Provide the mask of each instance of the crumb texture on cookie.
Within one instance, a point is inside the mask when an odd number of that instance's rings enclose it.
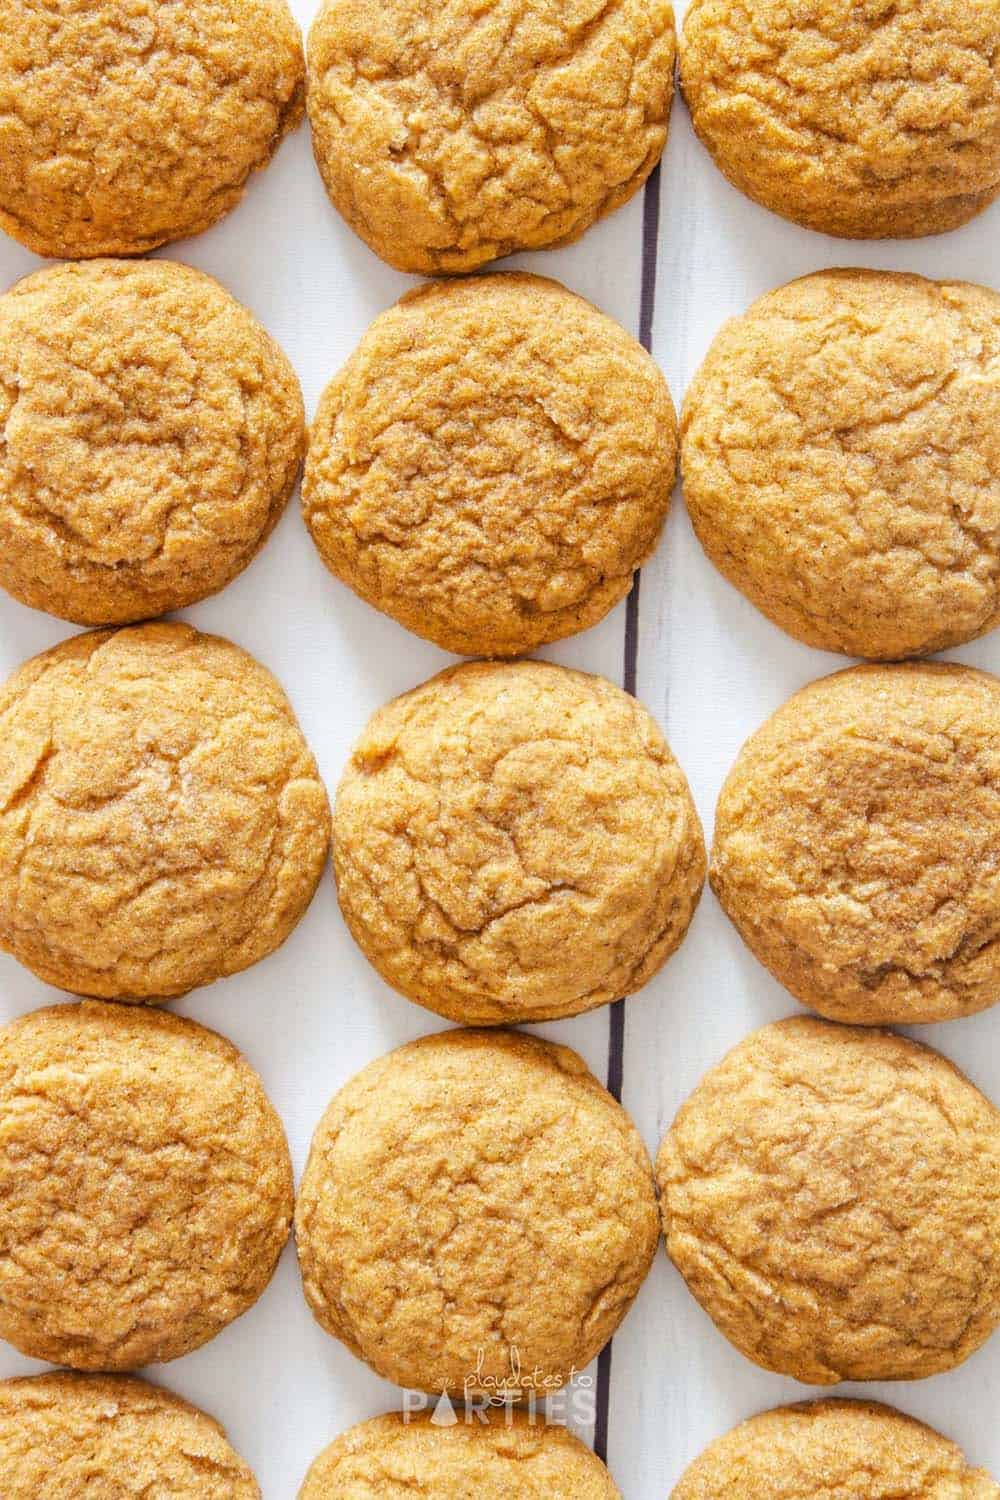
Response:
[[[232,1045],[214,1032],[164,1011],[82,1001],[33,1012],[0,1029],[0,1334],[24,1354],[82,1370],[124,1370],[179,1357],[202,1345],[255,1302],[269,1282],[289,1233],[293,1203],[291,1166],[284,1131],[258,1076]]]
[[[810,645],[855,656],[896,658],[944,650],[994,628],[1000,618],[1000,296],[985,288],[878,271],[850,270],[815,273],[770,293],[720,331],[688,394],[681,419],[685,502],[699,538],[715,565],[774,622]]]
[[[56,1374],[0,1381],[0,1491],[6,1500],[95,1500],[260,1500],[260,1490],[251,1471],[230,1445],[220,1425],[198,1409],[165,1390],[134,1378]]]
[[[545,1424],[540,1410],[532,1422],[524,1412],[513,1409],[506,1416],[495,1412],[486,1425],[476,1417],[471,1425],[462,1421],[451,1427],[435,1426],[428,1415],[411,1416],[407,1421],[395,1413],[361,1423],[339,1437],[313,1462],[297,1500],[362,1500],[376,1496],[381,1500],[487,1500],[604,1500],[622,1500],[605,1466],[587,1447],[563,1427]]]
[[[169,998],[247,967],[279,946],[307,907],[326,864],[330,811],[316,765],[283,692],[270,674],[239,647],[181,624],[165,623],[80,635],[25,663],[0,690],[0,945],[45,981],[69,991],[109,999],[151,1000]]]
[[[316,1130],[296,1207],[296,1238],[306,1297],[318,1321],[382,1376],[410,1389],[505,1394],[558,1389],[597,1354],[623,1319],[649,1269],[658,1241],[658,1219],[650,1162],[636,1127],[574,1052],[516,1032],[448,1031],[409,1044],[369,1065],[334,1098]]]
[[[635,700],[604,679],[539,662],[469,664],[446,671],[377,711],[356,745],[338,791],[335,810],[334,865],[342,911],[357,942],[385,979],[407,997],[453,1019],[480,1024],[568,1016],[630,994],[646,983],[681,942],[701,892],[705,862],[701,826],[683,773],[649,715]]]
[[[693,0],[685,16],[681,46],[680,82],[696,131],[725,175],[750,198],[806,227],[846,237],[913,237],[950,230],[970,220],[1000,192],[1000,0],[759,0]]]
[[[665,145],[672,94],[676,36],[670,0],[447,0],[326,0],[310,31],[308,107],[316,159],[332,201],[346,220],[377,254],[400,270],[426,274],[467,270],[517,250],[542,248],[576,239],[591,224],[629,199],[653,169]]]
[[[915,1379],[953,1368],[981,1346],[1000,1319],[1000,1113],[946,1058],[901,1036],[799,1017],[765,1027],[742,1042],[703,1079],[678,1114],[660,1149],[657,1168],[668,1253],[700,1304],[739,1351],[760,1365],[817,1386],[846,1380]]]
[[[956,663],[856,667],[815,682],[792,697],[744,745],[718,799],[711,869],[712,888],[749,947],[798,1000],[832,1019],[864,1023],[941,1021],[983,1010],[1000,999],[1000,873],[995,856],[1000,829],[1000,680]]]
[[[447,650],[466,655],[514,656],[597,623],[628,591],[634,571],[653,551],[669,505],[676,467],[676,420],[669,390],[649,355],[618,324],[555,282],[529,275],[506,274],[433,284],[408,295],[374,322],[350,361],[326,390],[314,424],[303,492],[304,515],[327,566],[367,601]]]
[[[249,174],[267,164],[283,137],[303,117],[304,67],[300,33],[284,0],[135,0],[126,7],[117,0],[57,0],[40,6],[0,0],[0,227],[39,255],[71,258],[137,254],[206,228],[239,203]]]
[[[294,486],[305,445],[304,415],[298,382],[289,362],[253,317],[212,278],[171,261],[97,261],[45,269],[22,280],[0,299],[0,584],[21,601],[82,625],[118,624],[180,609],[221,589],[249,563],[273,528]]]
[[[972,1468],[956,1445],[927,1426],[887,1406],[865,1401],[826,1400],[778,1408],[750,1418],[710,1445],[685,1471],[670,1500],[759,1500],[764,1494],[775,1500],[813,1500],[820,1494],[862,1500],[1000,1500],[1000,1488],[984,1470]]]

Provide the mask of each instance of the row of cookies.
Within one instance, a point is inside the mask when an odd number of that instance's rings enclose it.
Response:
[[[178,1500],[261,1500],[257,1482],[215,1421],[169,1392],[132,1377],[52,1375],[0,1382],[0,1483],[6,1500],[75,1500],[83,1492],[132,1500],[165,1493]],[[426,1416],[389,1414],[358,1424],[335,1440],[313,1463],[299,1491],[299,1500],[354,1500],[374,1494],[382,1500],[406,1500],[416,1491],[447,1500],[507,1500],[513,1493],[525,1500],[622,1500],[601,1460],[566,1430],[508,1407],[504,1413],[479,1411],[471,1421],[442,1427]],[[756,1500],[762,1492],[787,1500],[805,1500],[823,1485],[846,1489],[859,1471],[869,1475],[874,1492],[920,1500],[930,1482],[973,1500],[996,1500],[1000,1489],[983,1470],[972,1470],[956,1446],[931,1429],[887,1407],[858,1401],[824,1401],[761,1413],[711,1445],[688,1469],[672,1492],[672,1500]]]
[[[307,71],[298,30],[284,0],[190,0],[182,6],[139,0],[124,16],[113,0],[49,13],[7,2],[0,17],[0,226],[40,254],[69,257],[138,253],[208,227],[239,202],[247,182],[302,118],[306,92],[316,159],[332,201],[366,243],[394,267],[423,274],[467,270],[516,250],[564,244],[631,197],[648,177],[664,148],[674,87],[675,27],[670,0],[626,0],[611,7],[534,0],[511,17],[502,5],[429,7],[416,0],[325,0],[310,33]],[[809,227],[847,236],[916,236],[955,228],[989,205],[1000,189],[1000,0],[849,4],[847,0],[769,0],[750,9],[734,0],[694,0],[685,19],[680,78],[695,128],[725,175],[755,200]]]
[[[1000,1112],[940,1054],[890,1033],[797,1017],[753,1033],[707,1075],[678,1113],[653,1167],[632,1121],[572,1051],[510,1030],[446,1031],[406,1045],[370,1064],[336,1094],[316,1130],[294,1211],[303,1289],[317,1321],[380,1375],[412,1390],[477,1397],[561,1390],[600,1351],[627,1313],[651,1265],[662,1226],[672,1260],[719,1329],[751,1360],[809,1383],[923,1377],[960,1365],[1000,1323]],[[0,1228],[0,1332],[24,1353],[84,1371],[121,1371],[176,1358],[206,1342],[256,1301],[272,1275],[292,1221],[292,1175],[283,1130],[255,1072],[227,1041],[193,1022],[153,1009],[83,1001],[26,1014],[0,1031],[0,1172],[5,1209]],[[56,1435],[76,1402],[75,1428],[96,1407],[143,1417],[166,1429],[133,1455],[136,1468],[169,1460],[161,1452],[194,1417],[142,1388],[60,1381],[13,1384]],[[319,1461],[313,1493],[337,1492],[341,1464],[383,1462],[396,1437],[366,1430],[367,1438],[343,1440]],[[30,1474],[33,1450],[27,1437],[0,1458]],[[552,1458],[555,1480],[585,1456]],[[130,1415],[121,1442],[138,1438]]]
[[[378,710],[356,743],[338,789],[332,827],[338,901],[352,935],[381,976],[405,997],[458,1022],[515,1023],[573,1015],[642,989],[683,941],[701,893],[706,863],[701,825],[684,775],[650,715],[607,680],[539,661],[470,663],[449,669]],[[232,643],[166,622],[74,636],[20,668],[0,691],[0,946],[46,982],[75,994],[130,1002],[165,1000],[246,968],[279,947],[309,905],[326,864],[332,828],[326,790],[288,701],[270,673]],[[866,1024],[946,1020],[984,1009],[1000,999],[1000,879],[994,854],[1000,819],[1000,680],[956,663],[860,665],[809,685],[775,713],[743,747],[718,800],[711,873],[715,893],[749,947],[799,1001],[828,1018]]]
[[[430,283],[380,316],[323,395],[311,434],[303,492],[304,516],[326,566],[371,604],[450,652],[491,657],[521,654],[595,624],[623,597],[660,538],[676,471],[679,438],[671,396],[653,361],[617,323],[555,283],[523,274]],[[709,557],[771,619],[810,645],[886,660],[945,650],[994,628],[1000,615],[1000,296],[985,288],[875,271],[821,271],[770,293],[720,331],[683,404],[679,447],[687,509]],[[274,527],[295,485],[306,444],[301,392],[291,366],[256,321],[210,278],[176,263],[105,260],[36,272],[0,298],[0,583],[21,601],[82,625],[120,624],[183,608],[226,586],[252,559]]]
[[[754,1032],[705,1077],[677,1115],[653,1167],[633,1122],[572,1051],[510,1029],[446,1030],[373,1061],[335,1095],[316,1129],[294,1210],[304,1295],[318,1322],[382,1377],[414,1391],[523,1397],[563,1389],[603,1348],[629,1310],[652,1264],[660,1234],[692,1293],[731,1342],[755,1363],[811,1384],[926,1377],[961,1365],[1000,1323],[1000,1112],[940,1054],[895,1034],[799,1016]],[[191,1021],[154,1008],[84,1001],[31,1012],[0,1030],[0,1187],[0,1334],[26,1355],[84,1371],[126,1371],[189,1354],[253,1306],[269,1282],[292,1226],[292,1173],[283,1129],[257,1075],[226,1040]]]

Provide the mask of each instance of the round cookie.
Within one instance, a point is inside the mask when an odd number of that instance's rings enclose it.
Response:
[[[711,868],[711,883],[724,909],[753,953],[799,1001],[829,1018],[866,1024],[944,1021],[985,1009],[1000,999],[1000,873],[995,856],[1000,830],[1000,680],[955,663],[855,667],[813,683],[793,696],[744,744],[718,799]]]
[[[335,1096],[315,1132],[296,1207],[296,1237],[306,1299],[318,1321],[382,1376],[403,1387],[437,1392],[541,1395],[563,1386],[599,1352],[623,1319],[650,1267],[659,1237],[656,1201],[649,1158],[632,1122],[574,1052],[516,1032],[448,1031],[409,1044],[370,1064]]]
[[[973,218],[1000,193],[1000,0],[860,0],[763,0],[751,7],[729,0],[693,0],[686,13],[681,44],[680,82],[696,131],[720,169],[736,187],[763,206],[809,228],[848,238],[909,238],[951,230]]]
[[[754,1032],[707,1074],[680,1110],[659,1152],[657,1170],[668,1253],[700,1304],[735,1347],[758,1365],[812,1384],[925,1377],[957,1366],[985,1342],[1000,1318],[1000,1113],[945,1057],[893,1033],[846,1027],[798,1016]]]
[[[335,208],[375,253],[399,270],[425,274],[465,271],[515,251],[565,244],[632,197],[650,174],[665,146],[673,88],[675,26],[670,0],[623,0],[610,8],[592,0],[530,0],[516,11],[466,0],[430,8],[419,0],[325,0],[310,31],[308,47],[308,108],[317,163]]]
[[[1000,295],[986,288],[877,271],[818,272],[771,292],[720,331],[688,394],[682,418],[684,489],[688,510],[702,546],[722,573],[774,622],[808,644],[850,655],[887,659],[937,652],[994,629],[1000,618]]]
[[[163,1000],[244,969],[280,946],[307,908],[324,868],[329,842],[329,807],[317,768],[285,696],[271,674],[235,645],[182,624],[162,623],[75,636],[27,662],[0,689],[0,945],[46,982],[75,993],[122,1000]]]
[[[671,1500],[757,1500],[764,1494],[775,1500],[813,1500],[819,1493],[850,1497],[854,1500],[921,1500],[947,1496],[959,1500],[1000,1500],[1000,1488],[983,1469],[972,1469],[957,1446],[929,1427],[877,1402],[827,1400],[778,1408],[753,1417],[710,1445],[689,1467],[672,1493]]]
[[[250,1470],[230,1446],[219,1423],[173,1394],[135,1378],[55,1374],[0,1382],[0,1493],[8,1500],[81,1500],[161,1500],[260,1500],[260,1490]]]
[[[21,280],[0,301],[0,584],[22,602],[80,624],[119,624],[186,607],[221,589],[246,567],[272,530],[294,486],[306,443],[301,395],[292,366],[255,319],[212,278],[171,261],[98,261],[49,268]]]
[[[605,1466],[587,1447],[563,1427],[545,1424],[541,1411],[533,1419],[514,1408],[504,1414],[495,1411],[485,1423],[476,1415],[453,1426],[436,1426],[427,1413],[405,1419],[394,1413],[359,1424],[342,1435],[315,1460],[306,1477],[297,1500],[356,1500],[359,1496],[376,1495],[382,1500],[412,1500],[414,1491],[441,1500],[507,1500],[516,1495],[519,1500],[622,1500]]]
[[[667,385],[649,355],[618,324],[557,283],[530,275],[505,274],[432,284],[409,294],[375,321],[350,361],[325,391],[313,428],[303,489],[304,516],[327,567],[371,604],[448,651],[469,655],[516,656],[595,624],[629,591],[634,571],[652,554],[666,516],[676,471],[676,418]]]
[[[73,258],[144,253],[163,243],[204,230],[240,202],[249,174],[266,165],[284,136],[299,123],[303,113],[304,69],[300,33],[284,0],[184,0],[183,5],[137,0],[125,8],[116,0],[94,0],[84,5],[26,6],[19,0],[0,0],[0,227],[38,255]]]
[[[255,1303],[270,1280],[289,1232],[293,1203],[291,1165],[282,1125],[253,1069],[228,1041],[195,1023],[163,1011],[83,1001],[49,1008],[21,1017],[0,1031],[0,1334],[25,1355],[82,1370],[124,1370],[177,1358],[201,1346]]]
[[[654,722],[634,699],[604,679],[541,662],[469,664],[447,670],[376,712],[355,747],[337,793],[334,820],[334,867],[341,909],[356,941],[386,981],[410,999],[452,1019],[479,1024],[544,1020],[575,1014],[635,992],[653,976],[682,940],[700,895],[705,863],[701,826],[684,776]]]

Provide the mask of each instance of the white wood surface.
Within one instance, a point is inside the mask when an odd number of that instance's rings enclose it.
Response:
[[[990,282],[1000,244],[1000,207],[956,235],[905,245],[842,244],[787,225],[746,202],[724,183],[693,138],[679,102],[662,174],[653,347],[678,401],[719,322],[763,291],[799,273],[836,264],[880,265]],[[709,835],[717,789],[743,738],[797,686],[841,663],[788,641],[716,576],[695,543],[678,497],[659,553],[643,574],[639,606],[638,693],[661,723],[689,776]],[[231,1036],[259,1069],[286,1125],[298,1174],[315,1124],[330,1095],[369,1059],[442,1023],[387,990],[356,951],[340,918],[328,877],[303,923],[280,952],[251,971],[188,997],[177,1009]],[[447,657],[362,604],[322,569],[293,502],[263,554],[233,586],[184,617],[239,642],[275,671],[292,698],[332,794],[352,740],[374,707],[446,665]],[[211,272],[254,311],[292,357],[311,414],[321,391],[374,316],[413,282],[381,265],[327,205],[303,127],[250,189],[244,205],[208,234],[161,252]],[[330,1439],[354,1421],[397,1406],[398,1395],[313,1324],[302,1298],[291,1248],[261,1303],[204,1349],[151,1374],[220,1418],[260,1479],[265,1500],[292,1500],[308,1463]],[[664,1500],[682,1469],[709,1439],[756,1409],[805,1394],[795,1383],[759,1372],[731,1350],[694,1304],[662,1252],[638,1303],[613,1344],[609,1410],[609,1464],[626,1500]],[[625,1006],[624,1098],[653,1152],[676,1107],[707,1067],[752,1027],[796,1007],[748,956],[707,892],[687,942],[657,980]],[[642,196],[568,250],[521,257],[514,264],[556,276],[637,332],[642,281]],[[1000,1475],[1000,1434],[993,1418],[1000,1385],[1000,1337],[958,1372],[878,1393],[937,1425]],[[922,1032],[1000,1100],[1000,1011]],[[71,628],[0,596],[0,673],[70,633]],[[596,628],[543,654],[623,680],[625,606]],[[577,1048],[602,1078],[608,1065],[609,1010],[539,1029]],[[0,1021],[62,997],[0,955]],[[0,286],[39,266],[39,260],[0,236]],[[1000,635],[953,655],[1000,672]],[[40,1368],[0,1344],[0,1377]],[[311,18],[312,0],[292,4],[304,26]]]

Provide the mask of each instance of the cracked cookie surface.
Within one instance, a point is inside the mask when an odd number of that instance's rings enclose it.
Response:
[[[899,1036],[799,1017],[765,1027],[747,1038],[704,1078],[679,1112],[658,1153],[657,1172],[668,1252],[698,1302],[737,1349],[763,1367],[817,1386],[847,1380],[914,1379],[954,1368],[985,1342],[1000,1317],[1000,1113],[945,1057]]]
[[[299,384],[287,359],[252,316],[213,279],[176,262],[101,260],[46,269],[24,279],[0,298],[0,584],[22,602],[82,625],[118,624],[180,609],[220,590],[247,566],[268,537],[293,489],[306,442]]]
[[[913,237],[951,230],[975,216],[1000,193],[1000,0],[827,0],[693,0],[685,16],[680,52],[680,83],[697,133],[728,180],[756,202],[809,228],[848,238]]]
[[[683,774],[651,717],[635,700],[604,679],[540,662],[466,664],[443,673],[378,710],[354,748],[335,805],[334,866],[341,909],[358,944],[385,979],[405,996],[452,1019],[477,1024],[532,1021],[572,1015],[633,993],[651,978],[683,939],[700,894],[705,862],[701,825]]]
[[[861,1401],[826,1400],[778,1408],[750,1418],[710,1445],[689,1467],[672,1493],[671,1500],[757,1500],[764,1494],[775,1500],[814,1500],[819,1494],[862,1500],[1000,1500],[1000,1488],[984,1470],[972,1468],[956,1445],[929,1427],[883,1404]]]
[[[425,275],[468,270],[517,250],[542,248],[573,241],[598,219],[626,202],[649,176],[665,145],[672,94],[676,36],[670,0],[449,0],[326,0],[310,31],[308,50],[308,107],[316,159],[332,202],[357,234],[382,258],[399,269]]]
[[[816,273],[773,291],[721,330],[692,385],[682,413],[684,493],[689,513],[703,547],[721,572],[773,621],[810,645],[855,656],[890,659],[934,652],[962,643],[995,627],[1000,619],[1000,296],[987,288],[877,271],[851,270]]]
[[[400,1048],[368,1066],[336,1095],[316,1129],[296,1208],[296,1238],[306,1297],[318,1321],[382,1376],[403,1387],[438,1392],[483,1391],[498,1394],[558,1389],[597,1354],[623,1319],[649,1269],[659,1236],[650,1160],[633,1123],[573,1052],[513,1031],[446,1031]]]
[[[431,1497],[435,1500],[506,1500],[515,1495],[521,1500],[622,1500],[605,1466],[586,1446],[561,1426],[545,1425],[540,1411],[533,1423],[522,1411],[512,1410],[507,1414],[492,1413],[487,1425],[475,1417],[471,1425],[460,1418],[456,1426],[434,1426],[429,1415],[409,1416],[406,1421],[395,1413],[364,1422],[348,1430],[316,1459],[305,1479],[297,1500],[363,1500],[376,1495],[382,1500],[411,1500],[415,1497]]]
[[[127,1377],[73,1375],[61,1373],[0,1382],[0,1492],[9,1500],[79,1500],[84,1493],[91,1500],[260,1500],[260,1490],[250,1470],[230,1446],[220,1424],[184,1400],[144,1381]]]
[[[722,789],[717,809],[710,878],[720,902],[753,953],[799,1001],[831,1019],[864,1023],[941,1021],[983,1010],[1000,999],[1000,871],[995,858],[1000,826],[1000,680],[962,665],[925,663],[857,667],[814,682],[789,699],[744,745]]]
[[[120,1000],[162,1000],[246,968],[280,946],[306,909],[324,868],[329,842],[329,807],[316,765],[282,690],[269,672],[232,643],[179,624],[160,623],[76,636],[24,664],[0,690],[0,945],[46,982],[75,993]]]
[[[43,6],[0,0],[0,227],[39,255],[70,258],[143,253],[163,243],[204,230],[238,204],[250,174],[267,164],[283,137],[297,125],[303,114],[304,66],[300,34],[283,0],[135,0],[125,7],[117,0],[52,0]]]
[[[617,323],[557,283],[530,275],[505,274],[432,284],[409,294],[375,321],[352,358],[326,390],[313,426],[303,490],[303,513],[326,565],[368,602],[447,651],[474,656],[515,656],[595,624],[628,592],[634,572],[653,552],[667,512],[676,469],[676,418],[667,385],[648,354]]]
[[[292,1210],[291,1166],[283,1129],[256,1073],[228,1041],[191,1021],[161,1011],[84,1001],[36,1011],[0,1030],[0,1334],[25,1355],[82,1370],[125,1370],[178,1357],[200,1347],[255,1303],[270,1280],[289,1232]]]

